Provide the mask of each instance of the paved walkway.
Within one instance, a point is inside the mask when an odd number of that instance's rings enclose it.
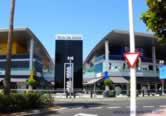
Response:
[[[82,107],[66,107],[55,105],[57,106],[42,109],[38,109],[21,112],[8,114],[0,114],[0,116],[42,116],[40,115],[45,116],[54,114],[58,114],[59,111],[64,110],[71,110],[69,109],[74,110],[72,109],[79,110],[84,108]],[[56,98],[55,101],[56,104],[63,102],[64,103],[82,103],[86,102],[90,103],[105,102],[110,101],[112,103],[111,101],[116,102],[120,101],[129,102],[129,97],[124,97],[126,98],[122,97],[124,98],[101,98],[103,99],[99,98],[92,99],[88,98],[84,99],[79,98],[81,99],[76,98],[78,99],[64,99],[64,98],[62,99]],[[123,106],[118,106],[116,103],[115,106],[92,106],[88,107],[89,110],[93,110],[106,109],[122,109]],[[138,97],[137,100],[141,100],[139,101],[146,100],[146,101],[161,99],[159,100],[163,99],[166,99],[166,96],[150,96],[146,97]],[[146,105],[142,106],[142,108],[153,108],[156,106],[150,105]],[[166,105],[160,105],[159,108],[165,108],[166,110]],[[129,109],[129,106],[126,105],[125,108]],[[146,115],[144,116],[151,116],[153,115],[148,114]],[[153,116],[158,116],[159,115],[155,115]],[[160,112],[155,111],[158,113]],[[166,116],[166,115],[162,115],[165,116]],[[162,116],[161,114],[160,116]]]
[[[166,107],[165,109],[161,109],[153,112],[152,113],[148,113],[141,116],[166,116]]]

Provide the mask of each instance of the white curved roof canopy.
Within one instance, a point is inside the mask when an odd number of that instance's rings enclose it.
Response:
[[[109,46],[112,47],[118,47],[116,46],[121,47],[128,46],[129,48],[129,33],[128,31],[120,30],[113,30],[113,31],[109,33],[97,43],[97,44],[91,51],[87,57],[84,62],[84,64],[88,63],[93,57],[94,55],[98,54],[103,53],[105,46],[104,48],[105,43],[104,45],[105,40],[108,40],[109,42]],[[166,50],[166,44],[161,45],[156,41],[156,37],[154,35],[150,34],[143,33],[137,32],[135,32],[135,41],[136,47],[141,48],[142,48],[142,47],[147,49],[153,46],[154,45],[155,45],[157,49],[156,50],[157,55],[156,56],[160,58],[161,58],[165,57],[166,59],[166,56],[164,52],[163,48],[165,48]],[[164,54],[165,56],[163,56]]]
[[[35,35],[29,28],[15,28],[14,31],[14,38],[19,40],[19,42],[20,42],[24,45],[26,45],[30,43],[30,39],[34,39],[35,47],[34,46],[34,51],[36,55],[41,56],[43,62],[41,62],[45,65],[48,65],[52,67],[54,67],[54,64],[51,58],[46,49],[40,41]],[[7,38],[8,34],[8,29],[0,29],[0,38]]]

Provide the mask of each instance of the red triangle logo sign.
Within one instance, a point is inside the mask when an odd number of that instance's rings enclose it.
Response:
[[[132,68],[134,68],[138,59],[140,55],[140,52],[127,52],[129,53],[124,53],[124,56],[127,61],[128,65]]]

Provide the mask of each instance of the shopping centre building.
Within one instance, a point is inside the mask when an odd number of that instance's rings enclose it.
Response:
[[[84,62],[84,76],[83,74],[84,80],[84,87],[93,85],[92,86],[96,84],[99,88],[97,89],[104,89],[101,86],[104,79],[104,72],[108,71],[108,77],[112,80],[113,84],[114,87],[118,86],[123,90],[129,90],[130,76],[130,70],[128,65],[124,58],[123,54],[126,52],[129,52],[129,32],[127,31],[117,30],[113,30],[113,31],[109,33],[103,38],[101,40],[92,50],[87,57]],[[156,41],[156,37],[151,34],[148,34],[135,32],[135,37],[136,51],[142,52],[141,53],[141,55],[137,64],[136,69],[137,89],[140,90],[144,87],[148,88],[152,90],[156,91],[160,88],[161,84],[159,77],[159,66],[160,61],[166,60],[166,53],[165,55],[166,44],[162,45],[160,44]]]
[[[27,86],[26,82],[28,79],[32,70],[34,71],[34,78],[38,81],[45,83],[46,82],[52,81],[54,80],[53,77],[54,71],[53,73],[54,68],[54,64],[52,60],[47,51],[40,41],[30,29],[26,28],[18,28],[14,29],[14,34],[12,46],[12,50],[11,67],[11,88],[21,88],[25,89]],[[7,47],[8,29],[0,29],[0,87],[2,87],[2,82],[5,76],[5,69],[6,59]]]

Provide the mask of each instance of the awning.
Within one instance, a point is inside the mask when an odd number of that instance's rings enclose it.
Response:
[[[123,77],[110,77],[110,79],[111,79],[113,83],[121,83],[119,84],[124,83],[129,83],[129,81]]]
[[[95,78],[91,79],[87,81],[84,83],[82,84],[85,85],[89,85],[94,84],[101,80],[103,78]]]
[[[26,82],[28,80],[25,78],[11,78],[11,82]],[[3,81],[3,78],[0,78],[0,81]]]

